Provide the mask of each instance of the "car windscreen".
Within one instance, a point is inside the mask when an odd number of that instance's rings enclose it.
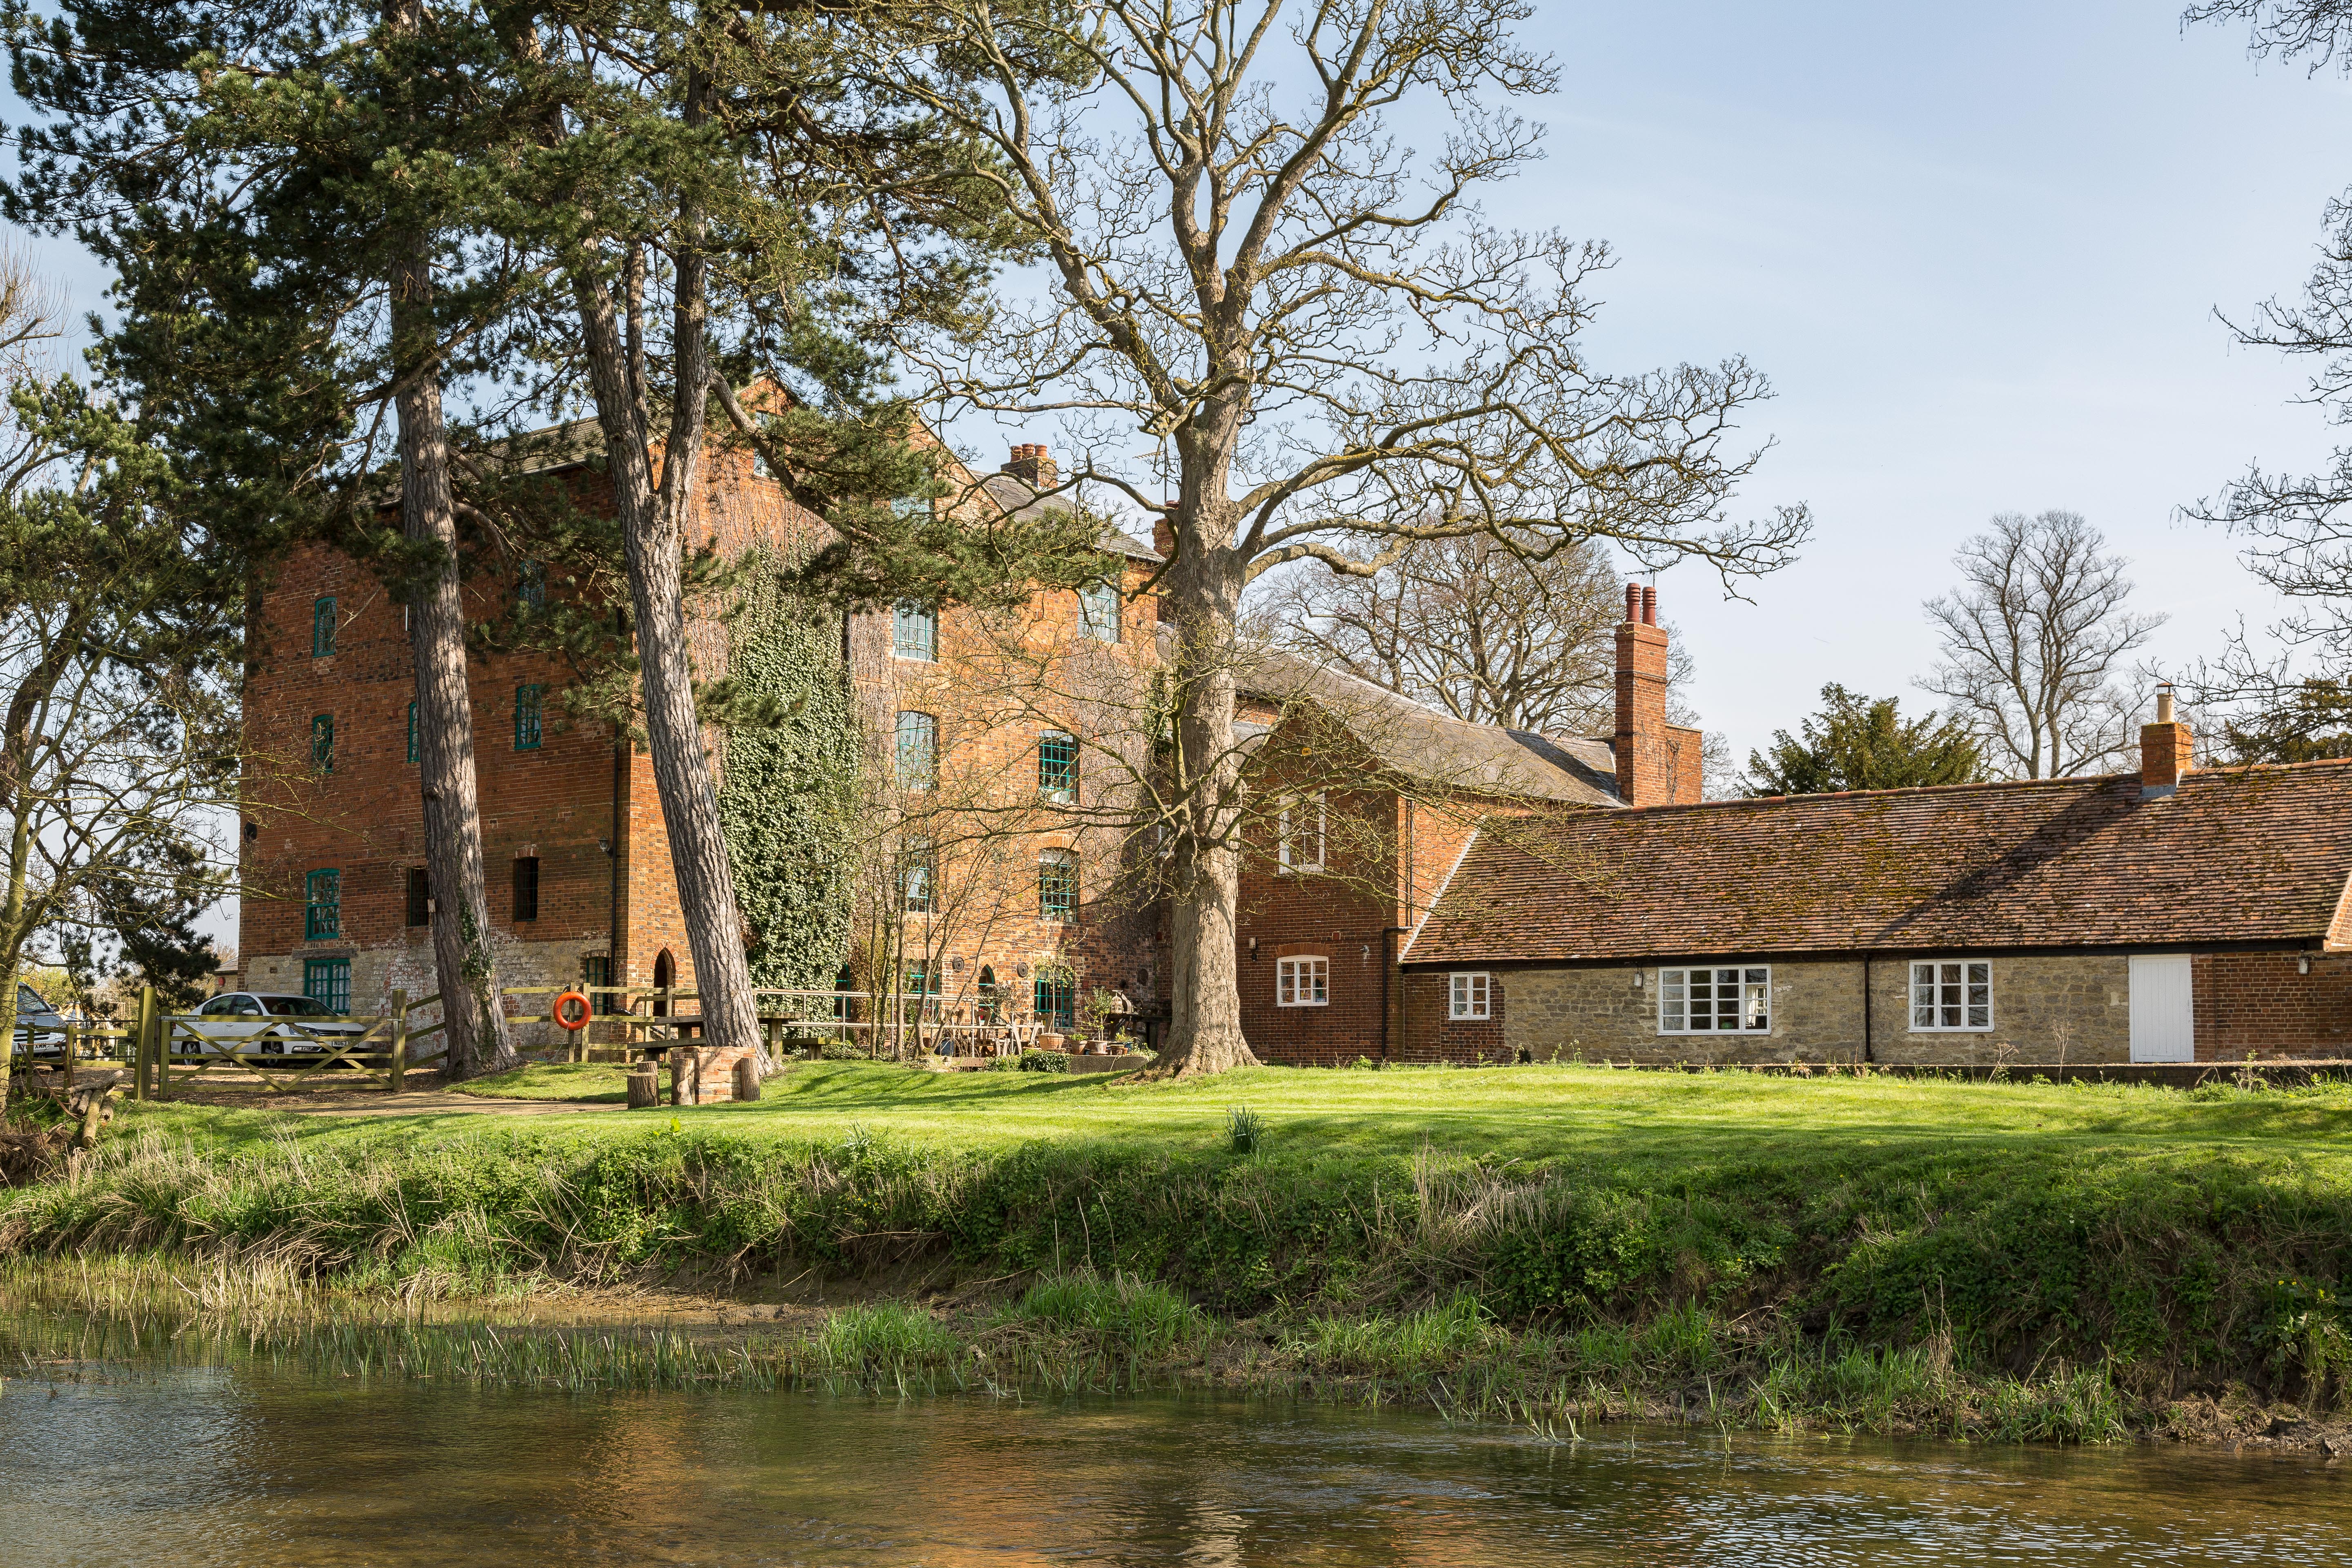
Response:
[[[51,1010],[44,999],[29,986],[20,983],[18,991],[17,1005],[19,1011],[28,1011],[47,1013]]]
[[[313,999],[306,996],[266,996],[260,999],[269,1014],[281,1016],[332,1016],[329,1010]]]

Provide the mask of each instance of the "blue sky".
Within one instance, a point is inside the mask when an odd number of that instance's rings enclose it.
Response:
[[[1594,340],[1603,362],[1628,365],[1743,353],[1772,377],[1780,397],[1757,420],[1780,440],[1745,500],[1811,502],[1819,531],[1800,563],[1728,605],[1696,566],[1667,574],[1662,601],[1699,658],[1696,706],[1745,753],[1808,710],[1823,681],[1892,694],[1935,659],[1919,601],[1947,585],[1952,550],[1997,510],[2082,511],[2135,562],[2138,607],[2172,616],[2153,651],[2176,668],[2211,649],[2239,615],[2259,626],[2277,606],[2239,567],[2233,541],[2176,515],[2257,458],[2274,468],[2315,465],[2331,445],[2324,416],[2295,403],[2303,375],[2273,352],[2238,348],[2212,312],[2295,291],[2315,252],[2325,203],[2352,180],[2343,133],[2352,104],[2342,81],[2248,58],[2241,33],[2210,26],[2185,33],[2165,4],[1991,4],[1954,9],[1844,4],[1780,6],[1654,0],[1640,7],[1540,6],[1535,27],[1568,70],[1550,113],[1549,162],[1511,204],[1518,219],[1610,239],[1621,257]]]
[[[1755,423],[1780,442],[1741,503],[1811,502],[1819,531],[1797,565],[1728,604],[1696,567],[1667,574],[1663,604],[1699,658],[1695,704],[1741,755],[1809,710],[1823,681],[1897,693],[1935,658],[1919,601],[1948,585],[1952,550],[1997,510],[2081,510],[2135,562],[2138,607],[2172,616],[2154,652],[2176,668],[2211,650],[2239,616],[2259,626],[2276,607],[2239,566],[2233,541],[2176,516],[2256,458],[2278,468],[2314,466],[2331,444],[2321,413],[2294,404],[2302,374],[2272,352],[2237,348],[2213,313],[2296,290],[2315,250],[2325,202],[2352,181],[2352,95],[2342,81],[2248,58],[2241,33],[2211,26],[2185,33],[2166,1],[1982,5],[1953,9],[1848,4],[1766,6],[1719,0],[1651,0],[1639,6],[1539,5],[1528,36],[1564,67],[1562,89],[1538,110],[1550,128],[1548,161],[1493,205],[1514,222],[1610,240],[1620,257],[1592,341],[1601,363],[1626,368],[1742,353],[1771,376],[1780,394]],[[94,269],[55,242],[35,242],[85,309],[98,299]]]

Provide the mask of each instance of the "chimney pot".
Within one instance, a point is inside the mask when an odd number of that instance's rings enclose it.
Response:
[[[2171,682],[2158,683],[2157,689],[2156,709],[2156,721],[2160,724],[2168,724],[2174,722],[2174,695]]]
[[[1656,617],[1657,596],[1654,584],[1643,588],[1641,618],[1643,625],[1654,626],[1657,624]]]
[[[1626,590],[1626,610],[1625,620],[1629,623],[1638,623],[1641,618],[1642,589],[1639,584],[1628,583]]]

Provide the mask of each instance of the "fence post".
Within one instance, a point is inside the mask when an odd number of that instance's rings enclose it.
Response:
[[[137,999],[132,1047],[136,1098],[146,1100],[152,1091],[160,1095],[160,1085],[156,1081],[156,1058],[162,1054],[152,1046],[157,1019],[153,985],[142,984]]]
[[[404,989],[395,989],[392,994],[393,1027],[388,1087],[391,1093],[399,1093],[404,1090],[407,1049],[407,996]]]

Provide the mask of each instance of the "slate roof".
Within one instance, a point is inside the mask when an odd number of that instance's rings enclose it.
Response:
[[[1000,472],[980,478],[979,488],[1010,515],[1017,516],[1034,510],[1067,510],[1073,504],[1066,495],[1041,495],[1028,483],[1013,476]],[[1100,548],[1107,552],[1154,564],[1165,559],[1149,545],[1106,523],[1101,531]]]
[[[2188,773],[2175,795],[2143,800],[2136,775],[1763,799],[1633,811],[1577,813],[1484,825],[1402,956],[1408,964],[1449,965],[1835,952],[2263,943],[2352,948],[2352,760]]]
[[[1260,647],[1236,671],[1237,683],[1254,695],[1279,703],[1307,700],[1339,722],[1385,765],[1405,775],[1455,790],[1571,805],[1616,807],[1613,751],[1607,741],[1555,736],[1466,722],[1360,679],[1277,649]]]

